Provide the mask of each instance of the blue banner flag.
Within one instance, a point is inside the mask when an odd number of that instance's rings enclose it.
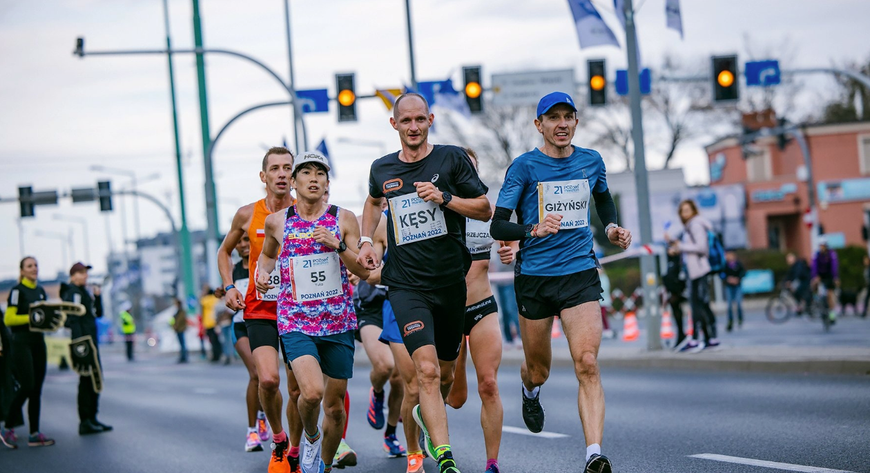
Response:
[[[323,113],[329,111],[329,98],[327,89],[315,89],[311,90],[297,90],[296,95],[300,102],[301,109],[303,113]]]
[[[325,157],[330,168],[329,174],[333,178],[337,176],[336,169],[331,160],[325,140],[324,137],[315,149]]]
[[[616,36],[606,24],[590,0],[568,0],[569,5],[573,16],[581,49],[583,48],[606,45],[620,46]]]
[[[666,0],[665,11],[666,9],[666,24],[668,28],[678,31],[680,34],[682,40],[684,36],[683,32],[680,3],[679,0]]]

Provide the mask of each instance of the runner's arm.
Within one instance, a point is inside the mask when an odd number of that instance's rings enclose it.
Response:
[[[383,261],[383,257],[386,251],[387,243],[387,218],[381,218],[373,236],[374,246],[374,251],[379,261]],[[366,281],[369,285],[375,285],[380,284],[383,265],[383,263],[376,268],[370,271],[370,274]]]
[[[465,217],[486,222],[492,218],[492,211],[490,202],[486,195],[482,195],[475,198],[463,198],[454,196],[452,200],[445,207]]]
[[[236,246],[243,236],[245,232],[245,227],[252,217],[253,213],[253,206],[247,205],[239,209],[234,216],[231,228],[222,242],[217,254],[217,259],[219,271],[222,281],[221,291],[226,286],[233,284],[232,271],[233,271],[232,254]]]
[[[275,268],[277,258],[281,244],[275,236],[279,228],[283,229],[284,212],[279,212],[268,216],[265,221],[265,236],[262,250],[257,262],[258,266],[258,278],[256,282],[257,290],[263,293],[267,292],[270,287],[268,283],[269,276]],[[265,278],[265,284],[259,280]]]
[[[490,233],[493,238],[497,240],[508,241],[516,241],[531,237],[531,233],[534,227],[533,225],[523,225],[511,222],[510,217],[514,210],[497,206],[494,213],[490,229]]]
[[[360,236],[359,228],[357,220],[353,212],[342,208],[339,215],[339,225],[341,233],[347,249],[338,255],[349,271],[362,279],[367,279],[369,276],[369,270],[364,267],[357,262],[357,247]]]
[[[609,189],[606,189],[602,192],[594,192],[592,193],[595,203],[597,213],[601,221],[605,227],[610,224],[617,224],[617,210],[613,199]]]
[[[368,196],[364,204],[361,222],[360,236],[366,236],[371,238],[374,234],[381,216],[381,208],[384,197],[377,198]]]

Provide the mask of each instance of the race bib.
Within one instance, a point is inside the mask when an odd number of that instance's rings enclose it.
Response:
[[[489,253],[494,242],[490,234],[490,222],[471,219],[467,217],[466,222],[466,247],[472,255],[476,254]]]
[[[543,222],[546,215],[550,213],[562,214],[560,229],[570,229],[588,227],[588,207],[590,192],[588,179],[577,179],[577,180],[543,182],[538,182],[538,192],[539,222]]]
[[[392,216],[395,241],[397,245],[402,245],[447,235],[447,226],[443,212],[439,206],[433,202],[426,202],[415,193],[411,193],[402,196],[394,197],[389,200],[390,212]]]
[[[277,301],[281,285],[281,280],[279,267],[277,264],[269,276],[269,285],[274,286],[263,295],[259,291],[255,291],[255,294],[258,300],[268,301],[272,302]],[[255,279],[259,279],[259,268],[257,265],[254,272]]]
[[[333,252],[293,257],[291,267],[291,281],[294,300],[300,302],[319,300],[337,296],[342,294],[342,284],[339,255]]]

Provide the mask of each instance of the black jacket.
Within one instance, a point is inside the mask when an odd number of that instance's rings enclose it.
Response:
[[[801,258],[802,259],[797,259],[795,263],[789,267],[785,280],[790,282],[797,281],[799,285],[804,285],[809,283],[811,272],[805,260]]]
[[[63,283],[61,285],[61,296],[64,301],[79,303],[85,306],[86,312],[84,316],[79,316],[71,315],[67,317],[66,326],[71,329],[71,336],[73,340],[80,337],[88,335],[92,336],[96,345],[97,341],[97,331],[96,318],[103,316],[103,310],[100,296],[94,296],[84,287]]]
[[[727,278],[731,277],[735,277],[739,280],[745,276],[746,272],[745,268],[740,261],[735,261],[735,263],[733,266],[727,262],[723,271],[723,276],[725,278],[727,284]]]

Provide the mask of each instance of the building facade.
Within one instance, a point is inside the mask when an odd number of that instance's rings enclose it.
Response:
[[[808,192],[810,175],[801,150],[795,140],[789,140],[782,149],[776,135],[757,139],[751,153],[746,158],[737,137],[724,138],[706,147],[709,162],[712,187],[743,184],[745,188],[746,208],[746,228],[749,248],[766,248],[784,251],[791,250],[808,259],[811,253],[810,209]],[[811,158],[811,168],[821,231],[833,247],[866,244],[865,237],[867,221],[870,216],[870,122],[816,125],[803,128]]]

